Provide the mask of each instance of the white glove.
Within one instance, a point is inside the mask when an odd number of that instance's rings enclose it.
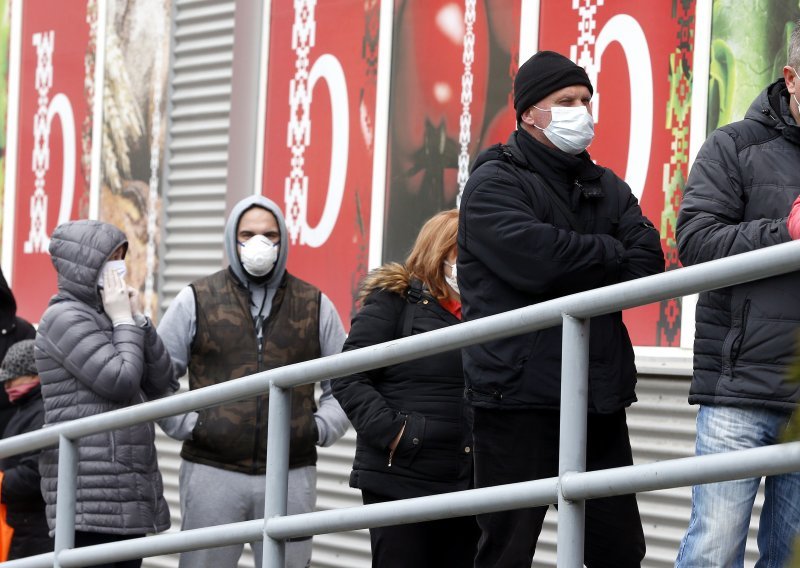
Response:
[[[137,289],[127,285],[127,289],[132,315],[137,326],[144,327],[147,325],[147,319],[143,312],[141,305],[141,298]]]
[[[101,292],[103,302],[104,310],[111,320],[114,326],[125,324],[135,325],[132,315],[131,306],[128,294],[128,290],[125,283],[116,271],[112,269],[107,269],[104,274],[104,287]]]
[[[127,286],[127,292],[130,304],[131,312],[134,318],[137,316],[143,316],[140,298],[138,290],[130,286]]]

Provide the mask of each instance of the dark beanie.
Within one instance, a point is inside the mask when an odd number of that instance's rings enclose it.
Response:
[[[593,88],[588,76],[584,69],[562,55],[552,51],[539,51],[525,62],[519,69],[514,81],[514,106],[516,113],[517,122],[521,122],[521,116],[524,111],[557,90],[574,85],[585,85],[593,95]]]
[[[32,338],[12,344],[7,351],[5,356],[0,365],[0,383],[15,379],[21,376],[34,376],[38,375],[34,354],[34,346],[35,342]]]

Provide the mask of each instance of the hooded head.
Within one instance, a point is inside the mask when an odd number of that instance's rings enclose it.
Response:
[[[102,304],[102,300],[98,291],[97,282],[102,268],[118,247],[123,246],[127,251],[128,242],[123,232],[115,226],[95,220],[79,220],[64,223],[58,226],[52,234],[49,249],[52,261],[58,276],[58,287],[60,292],[68,294],[76,299],[93,306]]]
[[[254,283],[273,288],[279,285],[285,272],[288,253],[288,246],[289,242],[283,214],[277,204],[265,197],[256,194],[241,200],[232,208],[225,227],[224,240],[225,251],[230,263],[230,268],[238,280],[245,284]],[[240,259],[240,248],[238,235],[240,220],[246,212],[255,207],[262,208],[272,214],[277,222],[278,230],[280,234],[278,254],[274,267],[268,274],[262,277],[254,277],[245,270]]]
[[[15,323],[15,319],[17,307],[15,298],[1,270],[0,271],[0,333],[6,333]]]

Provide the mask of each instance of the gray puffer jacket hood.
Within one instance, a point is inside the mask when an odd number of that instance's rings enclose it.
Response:
[[[109,258],[118,247],[123,244],[127,253],[128,242],[123,232],[113,225],[93,220],[79,220],[59,225],[53,233],[49,248],[51,259],[57,271],[59,294],[77,300],[94,307],[101,308],[102,302],[97,285],[101,270]]]
[[[126,244],[125,235],[113,226],[95,221],[74,221],[59,226],[52,235],[50,253],[58,275],[58,292],[52,299],[41,320],[36,339],[35,358],[41,381],[47,426],[115,410],[172,393],[178,385],[169,356],[150,321],[140,320],[140,325],[122,324],[115,327],[104,311],[96,282],[101,268],[117,247]],[[75,523],[75,530],[110,534],[133,535],[164,531],[170,526],[168,506],[163,497],[163,484],[157,463],[152,422],[80,438],[78,445],[78,472]],[[55,524],[58,457],[57,449],[44,451],[39,462],[47,517],[52,534]]]

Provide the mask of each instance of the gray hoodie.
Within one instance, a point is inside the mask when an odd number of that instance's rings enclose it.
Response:
[[[228,218],[224,233],[224,246],[231,270],[235,277],[249,289],[251,296],[251,314],[256,318],[263,303],[262,316],[267,317],[276,291],[286,271],[289,241],[283,214],[277,204],[262,196],[251,196],[240,201],[233,208]],[[278,257],[274,269],[263,282],[255,283],[243,268],[238,253],[237,230],[241,216],[251,207],[261,207],[271,212],[277,220],[281,237]],[[186,372],[196,331],[196,308],[194,292],[191,286],[186,286],[177,295],[162,318],[158,330],[171,356],[177,375],[182,377]],[[315,420],[319,435],[318,446],[330,446],[342,436],[350,425],[346,415],[332,395],[329,379],[320,383],[322,391]],[[345,337],[344,327],[333,304],[325,294],[321,294],[319,332],[321,353],[323,357],[340,353]],[[178,440],[188,439],[198,417],[195,412],[160,423],[167,433]]]

